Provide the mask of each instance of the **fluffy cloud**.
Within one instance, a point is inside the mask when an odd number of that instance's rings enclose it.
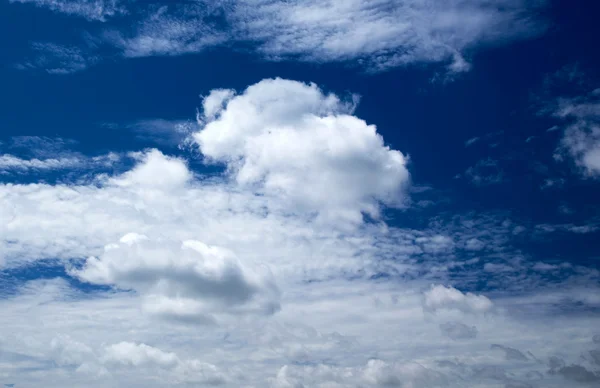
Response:
[[[84,281],[96,284],[116,286],[123,289],[134,289],[146,297],[146,310],[163,317],[194,322],[212,322],[214,313],[273,313],[279,309],[279,292],[268,272],[262,274],[245,266],[230,252],[222,248],[207,245],[199,241],[188,240],[179,245],[165,241],[150,241],[146,236],[130,233],[123,237],[118,244],[107,245],[102,256],[89,258],[82,270],[73,270],[72,274]]]
[[[436,285],[424,293],[424,299],[423,306],[425,310],[435,312],[439,310],[458,310],[467,313],[484,313],[490,311],[493,306],[491,300],[484,296],[471,293],[464,293],[452,287],[446,287],[442,285]]]
[[[272,178],[271,163],[249,160],[263,175],[259,180],[240,182],[239,175],[252,152],[246,148],[248,141],[256,142],[262,152],[271,151],[262,131],[246,133],[257,123],[239,121],[244,131],[224,131],[225,147],[211,133],[210,144],[230,171],[222,176],[204,176],[185,160],[151,149],[130,155],[136,164],[124,173],[97,174],[77,183],[43,184],[0,184],[0,253],[7,266],[0,271],[0,374],[2,380],[24,386],[153,387],[221,384],[228,387],[375,387],[379,386],[430,387],[472,387],[581,386],[599,370],[593,359],[599,318],[589,312],[598,308],[598,271],[577,265],[552,269],[551,276],[532,271],[535,261],[518,259],[527,253],[512,243],[517,225],[507,214],[470,213],[456,216],[440,213],[417,229],[352,219],[352,228],[337,228],[345,219],[326,224],[315,222],[313,217],[331,206],[360,214],[366,203],[376,207],[389,202],[375,177],[375,189],[349,184],[341,199],[300,201],[284,189],[272,190],[264,183]],[[352,107],[310,85],[269,80],[283,91],[274,102],[250,105],[247,92],[216,91],[206,98],[202,128],[225,121],[241,104],[253,113],[242,117],[274,123],[273,132],[284,129],[304,141],[305,122],[320,124],[322,120],[361,122],[352,115]],[[375,153],[375,162],[396,152],[386,148],[373,129],[362,123],[355,128],[360,136],[338,140],[360,165],[371,158],[360,153]],[[314,183],[287,155],[283,154],[281,175]],[[334,176],[348,172],[332,158],[324,158],[323,169]],[[507,349],[526,349],[527,360],[507,359]],[[514,272],[485,272],[485,264],[510,265]],[[496,291],[485,291],[486,296],[465,292],[483,284]],[[548,371],[548,358],[559,355],[563,361]],[[212,321],[219,324],[201,326],[181,323]],[[310,159],[301,167],[319,172]],[[310,152],[313,148],[300,141],[299,151]],[[388,178],[389,171],[376,168],[372,171]],[[456,288],[440,286],[427,287],[431,284],[453,284]],[[242,148],[234,153],[228,141]],[[280,304],[278,314],[267,314]],[[264,114],[251,111],[262,106]],[[364,179],[360,169],[355,177]],[[41,160],[52,155],[36,155]]]
[[[225,163],[234,179],[242,186],[253,186],[265,194],[284,197],[298,210],[318,213],[322,218],[343,219],[357,223],[362,221],[362,211],[377,219],[379,215],[379,202],[393,207],[402,205],[402,190],[409,180],[405,155],[387,147],[375,127],[351,115],[354,104],[344,102],[334,95],[324,93],[314,85],[279,79],[263,80],[233,98],[233,92],[218,90],[204,99],[204,128],[194,136],[204,156],[215,162]]]
[[[389,363],[376,359],[371,359],[364,366],[352,368],[341,368],[325,365],[319,365],[315,367],[308,367],[302,368],[287,366],[282,367],[272,382],[274,386],[279,388],[298,387],[361,387],[365,386],[372,387],[396,387],[419,388],[448,386],[448,377],[441,373],[428,369],[417,363]]]

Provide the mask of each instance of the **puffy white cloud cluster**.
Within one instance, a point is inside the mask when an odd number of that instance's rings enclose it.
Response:
[[[145,297],[145,310],[166,318],[194,322],[214,322],[214,314],[241,313],[258,313],[271,314],[279,309],[279,292],[270,273],[262,268],[251,269],[246,261],[244,266],[231,251],[215,246],[209,246],[199,241],[189,240],[179,244],[168,241],[151,241],[144,235],[130,233],[121,238],[118,244],[107,245],[103,254],[99,258],[94,257],[88,258],[82,270],[71,270],[73,275],[86,282],[103,285],[113,285],[122,289],[133,289]]]
[[[394,207],[402,204],[402,190],[408,182],[409,176],[406,166],[406,157],[400,152],[387,147],[375,127],[351,115],[354,104],[342,102],[336,95],[324,93],[315,85],[279,79],[264,80],[252,86],[236,97],[232,91],[217,90],[204,99],[204,128],[194,136],[204,156],[213,161],[225,163],[238,184],[245,186],[253,185],[266,194],[285,198],[291,204],[290,211],[315,212],[327,219],[343,219],[356,223],[362,221],[361,211],[377,219],[381,202]]]
[[[423,306],[425,310],[435,312],[439,310],[458,310],[467,313],[484,313],[490,311],[493,307],[492,301],[484,295],[477,295],[469,292],[464,293],[452,287],[448,287],[441,285],[433,286],[424,293],[424,299]]]
[[[181,359],[175,352],[167,352],[155,347],[140,343],[124,341],[109,345],[104,345],[97,349],[93,349],[67,335],[62,334],[52,339],[51,344],[50,358],[60,366],[74,368],[79,377],[85,379],[99,379],[105,382],[110,381],[114,384],[118,384],[122,375],[127,374],[134,370],[147,374],[153,374],[161,383],[180,384],[200,384],[212,386],[222,385],[228,381],[226,374],[214,365],[195,359]],[[148,378],[142,377],[142,381]]]
[[[419,230],[363,221],[362,213],[402,203],[402,188],[407,182],[406,161],[399,152],[388,148],[373,127],[353,116],[353,106],[308,84],[268,79],[238,94],[220,89],[205,97],[202,130],[194,135],[206,157],[227,166],[227,175],[200,177],[185,160],[151,149],[130,155],[137,163],[124,173],[96,174],[82,183],[0,185],[0,253],[6,267],[0,274],[0,379],[23,386],[144,387],[220,385],[230,387],[467,387],[576,386],[595,382],[598,318],[591,314],[564,314],[575,305],[592,312],[600,306],[596,294],[599,272],[580,266],[542,265],[520,259],[509,241],[518,225],[505,215],[470,214],[438,217]],[[480,295],[464,292],[483,280],[507,293]],[[320,181],[322,174],[331,179],[329,185]],[[498,271],[508,264],[512,271]]]
[[[295,367],[287,365],[281,368],[273,381],[273,386],[278,388],[317,387],[321,388],[330,387],[401,387],[413,388],[440,387],[448,386],[449,378],[443,374],[427,368],[417,363],[389,363],[376,359],[371,359],[363,366],[352,368],[341,368],[333,366],[321,365],[314,367]]]

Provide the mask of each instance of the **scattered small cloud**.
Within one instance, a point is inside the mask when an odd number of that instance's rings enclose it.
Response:
[[[541,187],[542,190],[550,189],[554,188],[555,189],[561,188],[565,185],[566,181],[564,178],[548,178],[546,179],[545,179]]]
[[[84,70],[89,66],[97,62],[99,58],[89,54],[83,49],[76,46],[65,46],[53,43],[43,43],[37,42],[32,44],[35,54],[33,59],[19,63],[15,67],[20,70],[24,70],[39,69],[51,74],[63,75],[73,73]]]
[[[504,176],[504,172],[500,169],[498,161],[489,158],[478,161],[474,166],[470,167],[465,171],[464,176],[473,184],[477,186],[485,186],[499,184],[505,180]]]
[[[465,147],[469,147],[474,144],[481,139],[478,137],[474,137],[470,139],[468,139],[465,143]]]
[[[471,293],[464,293],[452,287],[446,287],[442,285],[437,285],[431,287],[424,295],[423,310],[428,311],[435,312],[439,310],[458,310],[467,313],[484,313],[490,311],[493,307],[493,303],[486,297],[482,295],[478,295]]]
[[[569,232],[579,234],[584,234],[593,233],[600,230],[600,226],[598,224],[595,223],[587,225],[563,224],[542,224],[536,225],[535,230],[540,233],[566,232]]]

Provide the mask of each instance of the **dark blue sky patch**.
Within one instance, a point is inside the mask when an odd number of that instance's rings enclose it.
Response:
[[[34,263],[25,265],[15,268],[5,269],[0,271],[0,297],[5,298],[17,295],[22,284],[29,281],[54,279],[58,278],[66,280],[72,288],[84,294],[89,295],[111,291],[110,287],[98,285],[82,282],[68,274],[64,262],[58,260],[48,259],[46,260],[39,260]],[[70,265],[75,267],[83,265],[82,263],[73,261]]]

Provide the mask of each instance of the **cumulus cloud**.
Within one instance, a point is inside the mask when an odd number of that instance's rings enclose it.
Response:
[[[354,103],[343,101],[333,94],[325,94],[315,85],[280,79],[260,81],[234,97],[230,91],[217,90],[204,99],[204,126],[194,137],[205,157],[212,161],[226,164],[231,175],[240,186],[255,187],[261,192],[286,198],[293,208],[316,212],[323,218],[342,219],[353,222],[361,222],[363,212],[378,219],[380,202],[390,206],[401,206],[403,190],[409,179],[406,157],[400,152],[389,148],[377,132],[375,127],[352,115]]]
[[[423,308],[427,311],[435,312],[439,310],[458,310],[465,313],[484,313],[489,311],[493,308],[493,304],[490,299],[482,295],[477,295],[469,292],[465,294],[458,290],[452,287],[448,287],[441,285],[433,286],[424,293],[424,297]]]
[[[132,233],[126,235],[116,244],[107,245],[102,256],[89,258],[81,270],[71,270],[72,274],[80,279],[94,284],[113,285],[122,289],[134,289],[147,298],[145,310],[166,318],[203,323],[213,321],[213,314],[226,313],[246,313],[250,312],[270,314],[279,309],[279,292],[268,272],[262,273],[258,270],[253,271],[247,264],[243,266],[233,253],[219,247],[209,246],[199,241],[190,240],[177,244],[166,241],[150,241],[146,236]]]
[[[518,225],[505,214],[471,213],[456,215],[440,213],[419,229],[384,224],[384,217],[374,223],[354,218],[349,228],[314,221],[314,216],[330,205],[360,214],[364,204],[388,204],[376,177],[376,189],[364,189],[361,182],[343,188],[351,193],[342,199],[299,201],[285,189],[269,190],[264,183],[272,177],[271,164],[251,160],[265,175],[254,181],[240,182],[238,176],[251,152],[244,148],[251,139],[263,151],[273,151],[261,143],[264,132],[239,133],[234,130],[223,138],[243,147],[238,155],[211,137],[214,150],[222,150],[227,175],[204,177],[183,159],[152,149],[129,155],[136,161],[128,171],[97,174],[82,183],[0,183],[0,255],[6,266],[0,270],[0,376],[22,386],[153,387],[221,384],[230,387],[368,387],[377,386],[432,387],[563,385],[569,370],[551,374],[544,362],[505,359],[506,350],[489,348],[495,342],[508,349],[528,349],[542,361],[557,353],[565,360],[555,370],[577,364],[594,374],[598,367],[590,362],[599,318],[590,313],[599,307],[597,287],[599,275],[595,270],[576,265],[548,276],[530,271],[534,263],[514,258],[524,254],[511,240]],[[299,140],[310,128],[298,124],[348,116],[353,124],[352,102],[344,103],[308,85],[268,80],[288,94],[275,94],[277,100],[253,105],[243,98],[252,93],[216,92],[204,100],[203,128],[226,119],[242,105],[253,112],[247,118],[261,121],[265,116],[251,110],[258,106],[276,118],[273,130],[300,131]],[[369,134],[366,148],[348,146],[362,144],[362,135],[339,141],[363,166],[362,152],[376,154],[377,163],[392,153],[364,122],[357,129],[359,135]],[[305,180],[303,169],[320,172],[312,163],[296,164],[283,155],[281,175]],[[323,169],[332,176],[348,173],[334,158],[323,158]],[[482,272],[489,263],[511,265],[518,273]],[[481,287],[482,282],[498,291],[488,297],[467,292]],[[390,172],[376,164],[371,173],[389,177]],[[485,245],[479,250],[467,250],[474,238]],[[299,141],[300,155],[313,149]],[[361,169],[350,174],[357,180],[364,179]],[[441,339],[440,331],[452,340]]]
[[[133,154],[140,162],[131,170],[118,177],[110,179],[110,183],[122,187],[134,187],[150,189],[153,188],[161,190],[174,190],[185,186],[192,179],[193,175],[187,166],[185,162],[181,159],[166,156],[156,149],[152,149],[145,153]]]
[[[363,386],[378,387],[409,387],[414,388],[447,386],[450,378],[439,372],[427,368],[417,363],[390,363],[377,359],[368,360],[367,365],[351,368],[341,368],[325,365],[301,368],[287,365],[281,368],[272,382],[275,387],[285,388],[290,387],[359,387]]]

